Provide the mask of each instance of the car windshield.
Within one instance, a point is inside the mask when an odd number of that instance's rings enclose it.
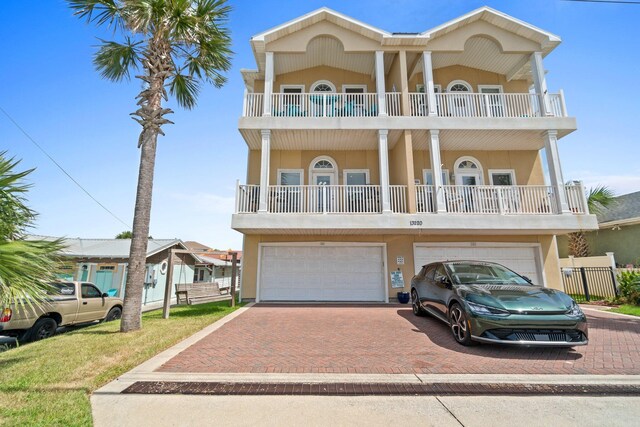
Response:
[[[492,263],[458,262],[450,262],[445,265],[454,284],[498,284],[521,285],[532,285],[521,276],[501,265]]]
[[[51,288],[48,292],[49,295],[64,296],[70,296],[75,294],[75,287],[73,283],[55,282],[50,283]]]

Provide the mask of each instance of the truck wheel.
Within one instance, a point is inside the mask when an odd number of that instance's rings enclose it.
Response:
[[[54,319],[50,318],[41,318],[35,323],[26,335],[27,341],[36,341],[51,337],[51,336],[55,335],[58,324]]]
[[[106,322],[108,322],[120,319],[121,317],[122,312],[121,308],[117,307],[113,307],[108,313],[105,319]]]

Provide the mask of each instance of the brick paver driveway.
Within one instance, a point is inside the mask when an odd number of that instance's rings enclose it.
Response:
[[[518,348],[490,345],[463,348],[454,341],[446,325],[430,317],[416,318],[408,306],[392,305],[369,306],[355,305],[274,305],[258,304],[176,356],[158,370],[166,372],[247,373],[403,373],[452,374],[640,374],[640,320],[600,312],[588,311],[591,344],[573,349],[551,348]]]

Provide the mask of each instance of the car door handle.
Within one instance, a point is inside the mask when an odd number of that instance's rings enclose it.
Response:
[[[87,305],[87,302],[86,301],[81,304],[86,305]]]

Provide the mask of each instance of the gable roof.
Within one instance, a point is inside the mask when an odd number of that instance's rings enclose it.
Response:
[[[483,20],[491,24],[525,38],[534,40],[540,43],[544,49],[549,46],[551,50],[561,42],[561,38],[554,34],[541,29],[523,21],[487,6],[484,6],[420,34],[431,39],[445,34],[466,25],[479,20]]]
[[[95,239],[73,238],[62,238],[65,248],[62,252],[62,255],[70,257],[103,258],[129,258],[129,254],[131,243],[131,239]],[[147,250],[147,257],[163,251],[176,245],[186,248],[180,239],[149,239]],[[55,238],[48,236],[39,236],[33,235],[28,237],[29,240],[52,240]]]
[[[608,208],[597,215],[599,223],[602,225],[609,223],[623,222],[636,222],[632,220],[638,220],[640,223],[640,191],[632,193],[619,196],[614,199],[614,203]]]

